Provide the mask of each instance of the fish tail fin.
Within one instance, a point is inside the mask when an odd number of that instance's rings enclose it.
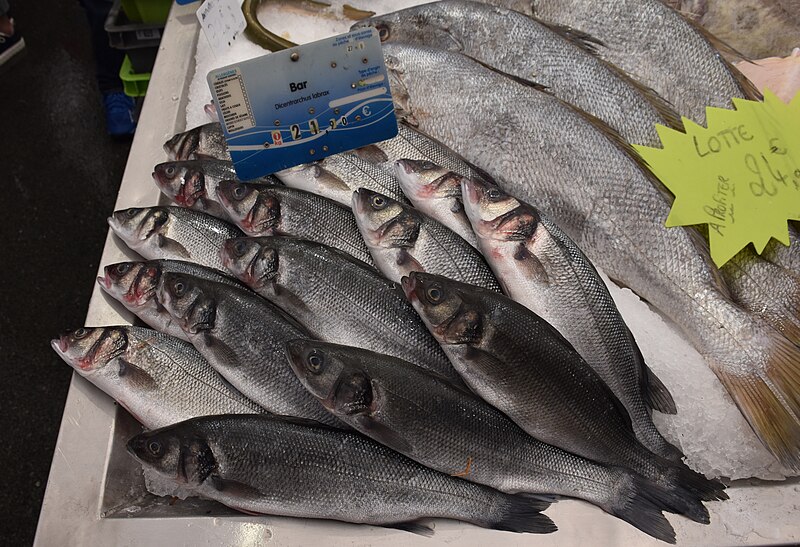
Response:
[[[659,487],[632,473],[622,469],[617,469],[617,486],[609,503],[602,506],[605,511],[627,522],[641,531],[653,537],[668,543],[675,544],[676,538],[675,531],[663,514],[661,510],[673,510],[673,505],[679,505],[671,498],[676,497]],[[697,503],[701,508],[705,509],[701,504]]]
[[[665,414],[677,414],[677,409],[674,400],[668,389],[655,374],[650,368],[645,365],[644,367],[646,378],[647,388],[643,390],[643,394],[645,401],[650,408]]]
[[[715,479],[708,479],[703,475],[691,469],[685,463],[665,460],[663,462],[671,467],[667,472],[667,481],[676,488],[687,492],[701,500],[707,501],[722,500],[730,499],[725,492],[726,486],[721,482]]]
[[[546,515],[538,511],[543,504],[524,495],[507,495],[505,504],[496,515],[488,518],[485,527],[493,529],[515,532],[542,533],[541,534],[554,532],[558,529],[554,522]]]
[[[800,348],[776,333],[768,335],[768,346],[765,356],[765,361],[758,371],[745,375],[733,373],[722,367],[715,367],[712,361],[712,368],[757,436],[764,445],[783,465],[796,471],[800,471]]]

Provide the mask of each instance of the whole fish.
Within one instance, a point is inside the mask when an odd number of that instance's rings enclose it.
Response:
[[[180,273],[163,273],[157,291],[158,300],[185,332],[189,340],[217,371],[237,389],[266,410],[276,414],[307,418],[334,425],[340,423],[328,414],[317,401],[306,392],[287,364],[283,346],[286,341],[309,335],[300,325],[271,304],[248,290]]]
[[[800,350],[769,326],[732,303],[727,290],[696,230],[663,227],[670,209],[655,186],[652,175],[623,143],[594,121],[550,95],[512,81],[463,56],[439,50],[386,43],[383,49],[396,106],[416,119],[421,129],[442,141],[495,178],[502,188],[528,201],[557,223],[594,263],[615,280],[622,282],[676,322],[701,354],[723,384],[763,444],[784,464],[800,470]]]
[[[308,390],[316,396],[329,411],[362,433],[431,468],[510,493],[521,492],[562,495],[583,499],[665,541],[674,541],[674,532],[659,511],[679,504],[700,522],[708,522],[708,516],[702,504],[665,492],[625,469],[601,465],[540,442],[528,435],[502,413],[474,395],[455,388],[440,379],[403,360],[359,349],[299,339],[286,344],[293,369]]]
[[[482,527],[519,532],[549,533],[557,528],[547,516],[538,512],[548,504],[527,497],[509,495],[428,469],[361,435],[337,430],[311,422],[282,417],[221,415],[198,418],[133,437],[127,444],[128,451],[145,466],[172,480],[183,482],[201,496],[216,500],[232,508],[250,513],[329,519],[399,528],[430,536],[434,530],[416,522],[423,518],[445,518],[466,521]]]
[[[241,287],[241,283],[220,271],[188,262],[172,260],[153,260],[144,262],[121,262],[105,266],[103,276],[97,278],[98,283],[105,292],[121,303],[130,311],[147,324],[160,332],[188,341],[186,334],[157,300],[156,291],[163,272],[183,273],[209,280]]]
[[[128,246],[146,259],[173,259],[187,261],[224,271],[219,255],[222,243],[227,239],[244,235],[238,228],[211,215],[177,206],[157,206],[155,207],[133,208],[115,211],[108,221],[111,228]]]
[[[350,207],[352,193],[360,187],[365,187],[384,194],[397,200],[408,203],[394,174],[351,153],[343,153],[330,156],[318,162],[299,165],[276,173],[277,177],[287,186],[313,192]]]
[[[474,247],[478,248],[477,240],[465,212],[462,201],[461,184],[463,176],[426,160],[417,160],[401,159],[394,162],[395,171],[403,191],[406,196],[418,210],[446,226]]]
[[[230,220],[224,208],[220,203],[217,193],[220,181],[231,179],[238,180],[232,162],[212,159],[173,161],[159,164],[154,167],[153,178],[163,193],[179,205],[204,212],[225,220]],[[261,184],[281,184],[278,179],[270,175],[250,182]]]
[[[495,186],[479,181],[463,180],[464,207],[477,236],[480,249],[508,296],[527,307],[558,330],[610,388],[624,406],[631,418],[634,432],[641,443],[657,454],[679,462],[684,455],[660,435],[651,418],[650,408],[673,414],[677,411],[671,394],[646,365],[642,354],[603,281],[592,264],[569,237],[535,208],[514,198]]]
[[[168,156],[169,160],[176,161],[203,159],[215,159],[231,161],[221,124],[217,122],[211,122],[177,134],[164,143],[163,147]]]
[[[382,42],[424,45],[464,54],[504,73],[543,86],[555,96],[604,121],[630,143],[651,146],[661,146],[655,123],[682,130],[681,119],[663,99],[596,55],[593,43],[563,28],[551,27],[518,12],[466,0],[447,0],[410,7],[396,12],[372,17],[356,23],[353,28],[376,27]]]
[[[489,267],[475,248],[447,227],[414,209],[384,195],[362,188],[353,194],[353,209],[359,229],[378,267],[387,278],[396,282],[413,271],[426,271],[443,275],[468,283],[500,292],[500,287]]]
[[[740,72],[724,59],[717,48],[724,45],[660,0],[611,0],[600,4],[587,0],[532,0],[533,10],[538,19],[567,27],[588,34],[602,45],[597,48],[600,55],[667,100],[682,115],[705,127],[705,106],[732,109],[731,98],[761,99],[759,92]]]
[[[550,324],[526,308],[501,294],[426,273],[415,272],[403,279],[403,287],[408,297],[469,387],[487,402],[502,412],[534,438],[596,462],[629,468],[669,491],[686,491],[703,500],[727,499],[723,485],[694,472],[683,464],[666,460],[649,451],[635,438],[627,412],[600,377]]]
[[[462,382],[446,356],[405,297],[401,287],[343,252],[318,243],[285,237],[231,239],[226,243],[222,252],[223,261],[230,271],[260,295],[269,300],[300,322],[313,336],[322,340],[369,349],[398,357],[435,372],[462,386]]]
[[[77,372],[114,399],[148,429],[154,429],[196,417],[214,414],[251,414],[265,411],[234,389],[218,375],[191,344],[146,328],[130,326],[87,327],[68,332],[51,341],[51,345],[58,355]]]
[[[373,267],[374,263],[368,249],[361,236],[352,211],[335,201],[307,191],[286,187],[271,187],[223,181],[218,188],[221,202],[234,222],[249,236],[288,235],[318,242],[341,250]]]

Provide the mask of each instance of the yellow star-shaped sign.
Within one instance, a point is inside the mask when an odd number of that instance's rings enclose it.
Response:
[[[707,129],[684,118],[685,133],[662,126],[656,126],[664,148],[635,147],[656,175],[676,197],[666,223],[667,227],[707,224],[712,259],[720,267],[752,241],[759,254],[773,237],[784,244],[789,245],[787,219],[800,220],[800,94],[788,105],[767,90],[764,102],[734,99],[735,110],[707,107]]]

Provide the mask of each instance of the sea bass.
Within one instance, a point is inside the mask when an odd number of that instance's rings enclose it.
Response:
[[[220,180],[238,180],[232,162],[212,159],[198,160],[177,161],[161,163],[154,167],[153,178],[163,193],[173,201],[181,206],[201,211],[225,220],[230,220],[225,210],[220,203],[217,191]],[[277,178],[270,175],[249,182],[259,184],[281,184]]]
[[[191,344],[146,328],[130,326],[94,327],[87,327],[68,332],[51,341],[51,345],[58,355],[81,375],[114,399],[148,429],[154,429],[186,420],[190,418],[212,414],[251,414],[265,411],[234,389],[217,374]]]
[[[665,458],[680,461],[684,455],[660,435],[651,418],[650,408],[673,414],[677,411],[671,394],[647,366],[632,334],[625,323],[603,281],[592,264],[563,231],[533,207],[514,198],[497,187],[483,182],[463,179],[464,207],[477,235],[480,249],[508,296],[530,309],[558,330],[611,389],[627,410],[637,437],[647,448]]]
[[[246,396],[272,413],[307,418],[338,426],[338,421],[327,413],[318,402],[305,391],[287,364],[283,346],[286,341],[309,335],[300,325],[271,304],[248,290],[179,273],[163,273],[157,292],[158,300],[185,332],[189,340],[208,361],[214,369]]]
[[[669,491],[686,491],[703,500],[727,499],[723,485],[694,472],[681,463],[665,460],[651,452],[635,439],[628,413],[600,377],[550,324],[520,304],[500,294],[430,274],[415,272],[402,281],[406,294],[469,387],[487,402],[502,412],[534,438],[572,453],[597,462],[629,468]]]
[[[219,194],[223,205],[234,222],[249,236],[288,235],[322,243],[343,251],[373,267],[374,263],[368,249],[361,236],[352,211],[337,202],[314,193],[287,187],[269,187],[225,181],[219,185]]]
[[[630,143],[651,146],[661,146],[655,123],[682,130],[681,119],[665,101],[615,67],[599,58],[594,51],[595,44],[563,28],[551,27],[521,13],[466,0],[447,0],[412,7],[392,13],[375,16],[356,23],[353,28],[376,27],[382,42],[423,45],[464,54],[504,73],[542,86],[555,96],[604,121]]]
[[[605,129],[553,96],[509,80],[465,57],[440,50],[388,44],[383,48],[394,99],[401,115],[413,115],[421,129],[439,139],[495,178],[502,188],[532,204],[557,223],[589,258],[612,278],[628,286],[675,321],[722,382],[763,444],[783,463],[800,470],[800,350],[765,323],[733,304],[697,232],[683,228],[664,228],[670,208],[654,185],[652,174],[641,166],[636,156]]]
[[[359,349],[314,341],[301,340],[288,343],[287,348],[294,371],[309,391],[315,395],[330,412],[366,435],[431,468],[510,493],[522,492],[563,495],[583,499],[665,541],[674,541],[674,532],[659,512],[679,504],[701,522],[708,522],[708,516],[701,503],[677,499],[625,469],[600,465],[540,442],[527,434],[499,411],[472,394],[464,392],[402,360]]]
[[[443,275],[492,290],[500,292],[500,286],[483,258],[474,247],[447,227],[409,206],[396,201],[384,195],[362,188],[353,194],[353,209],[359,229],[378,267],[386,277],[395,282],[399,282],[401,278],[413,271],[426,271]]]
[[[406,159],[401,159],[394,162],[395,171],[403,191],[415,208],[446,226],[476,248],[478,247],[477,240],[464,210],[462,201],[461,184],[465,177],[429,161],[418,161]]]
[[[761,99],[760,93],[742,74],[722,57],[715,45],[722,46],[714,38],[660,0],[612,0],[600,3],[587,0],[532,0],[534,14],[543,21],[566,26],[589,35],[603,45],[597,47],[600,55],[667,100],[682,115],[705,127],[705,107],[733,108],[731,98]]]
[[[314,242],[282,237],[231,239],[224,245],[223,262],[235,276],[296,319],[314,336],[322,340],[364,348],[398,357],[443,376],[463,387],[463,383],[446,356],[405,297],[400,286],[384,277],[378,272],[336,249]]]
[[[156,289],[164,272],[183,273],[205,279],[235,286],[244,287],[241,283],[218,270],[198,265],[193,263],[174,260],[154,260],[145,262],[121,262],[105,266],[103,276],[96,279],[102,290],[121,303],[130,311],[147,324],[160,332],[188,341],[187,336],[166,310],[161,306],[156,297]]]
[[[111,228],[129,247],[147,259],[169,259],[184,260],[220,270],[225,270],[219,258],[219,251],[223,242],[231,237],[240,237],[244,235],[239,229],[228,223],[208,214],[176,206],[156,206],[115,211],[108,221]]]
[[[211,122],[175,135],[165,143],[163,147],[168,156],[169,160],[176,161],[202,159],[214,159],[231,161],[221,124],[217,122]]]
[[[128,451],[143,464],[170,479],[185,483],[199,495],[248,513],[329,519],[399,528],[430,536],[434,530],[416,522],[423,518],[445,518],[466,521],[482,527],[519,532],[548,533],[557,529],[547,516],[538,512],[548,504],[527,497],[509,495],[428,469],[361,435],[332,429],[312,422],[280,417],[223,415],[199,418],[133,437],[127,444]]]

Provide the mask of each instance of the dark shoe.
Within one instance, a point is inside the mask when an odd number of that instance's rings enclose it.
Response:
[[[130,135],[135,132],[136,124],[134,117],[135,103],[134,99],[126,95],[122,92],[112,92],[103,94],[103,104],[106,115],[107,132],[113,136]]]
[[[24,49],[25,45],[24,39],[16,32],[11,36],[1,33],[0,34],[0,66],[3,65]]]

